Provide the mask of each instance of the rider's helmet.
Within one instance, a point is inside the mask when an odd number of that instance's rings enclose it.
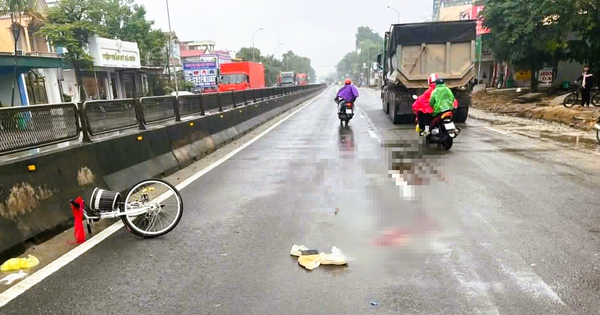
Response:
[[[435,81],[436,85],[444,84],[445,82],[443,78],[439,78]]]
[[[349,85],[353,83],[352,82],[350,79],[346,79],[345,81],[345,85]]]
[[[434,73],[432,73],[428,78],[428,85],[430,85],[434,83],[435,82],[440,78],[438,74]]]

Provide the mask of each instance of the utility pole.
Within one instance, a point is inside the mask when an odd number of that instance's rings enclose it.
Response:
[[[255,50],[254,37],[256,33],[263,30],[265,28],[260,28],[260,29],[255,31],[252,36],[252,61],[255,61]]]
[[[400,22],[400,15],[398,10],[390,6],[387,6],[387,8],[392,10],[396,11],[398,18],[398,25]]]
[[[167,11],[169,28],[169,48],[170,52],[169,53],[169,60],[173,52],[173,34],[172,34],[170,18],[169,5],[168,0],[166,0]],[[175,84],[176,96],[178,99],[178,78],[176,69],[174,69],[175,71]],[[170,72],[170,62],[169,64],[169,74]]]

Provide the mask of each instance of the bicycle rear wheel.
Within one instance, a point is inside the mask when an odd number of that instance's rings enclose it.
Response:
[[[152,238],[164,235],[174,229],[181,219],[183,212],[183,204],[181,196],[178,190],[172,185],[164,180],[154,179],[150,179],[142,181],[135,185],[128,193],[125,200],[125,204],[122,210],[126,212],[142,208],[147,209],[144,213],[137,215],[125,215],[121,217],[124,224],[128,227],[129,231],[135,235],[146,238]]]
[[[578,99],[578,94],[576,93],[571,93],[564,99],[563,103],[564,107],[570,108],[571,107],[577,104],[579,100]]]

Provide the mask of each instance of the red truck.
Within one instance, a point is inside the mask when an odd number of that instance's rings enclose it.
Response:
[[[308,78],[307,74],[303,73],[299,73],[298,75],[297,73],[296,81],[298,85],[307,85],[308,83]]]
[[[246,62],[234,62],[230,63],[225,63],[221,64],[221,72],[219,86],[219,92],[265,88],[265,71],[262,63]]]

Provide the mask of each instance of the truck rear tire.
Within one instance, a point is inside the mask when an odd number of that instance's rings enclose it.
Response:
[[[460,107],[455,110],[454,121],[458,123],[465,123],[468,117],[468,112],[469,108],[467,107]]]
[[[386,88],[386,90],[382,91],[382,107],[383,111],[387,114],[389,114],[389,102],[390,96],[389,98],[389,93]]]
[[[454,118],[455,122],[462,123],[466,122],[468,115],[468,110],[471,105],[471,94],[469,90],[463,91],[464,90],[459,90],[454,93],[460,106],[456,109]]]

